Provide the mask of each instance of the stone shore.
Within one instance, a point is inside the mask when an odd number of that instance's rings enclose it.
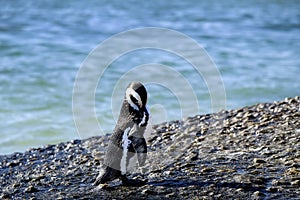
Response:
[[[300,97],[294,97],[271,103],[263,103],[238,109],[191,117],[181,121],[173,121],[153,126],[151,134],[147,140],[149,151],[146,166],[131,173],[130,178],[148,179],[147,185],[137,187],[123,186],[119,180],[114,181],[108,186],[101,189],[95,189],[92,184],[97,176],[102,162],[109,135],[95,137],[83,140],[75,140],[55,145],[50,145],[40,148],[34,148],[22,153],[0,156],[0,199],[158,199],[300,199]]]

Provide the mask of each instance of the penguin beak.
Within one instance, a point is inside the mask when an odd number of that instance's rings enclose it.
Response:
[[[139,103],[139,108],[142,109],[143,108],[143,104],[141,103]]]

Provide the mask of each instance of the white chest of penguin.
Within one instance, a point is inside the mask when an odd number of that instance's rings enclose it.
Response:
[[[128,165],[131,163],[131,165],[133,161],[127,159],[128,156],[130,157],[128,154],[129,145],[133,142],[128,138],[131,136],[138,136],[135,134],[141,133],[139,132],[141,128],[135,124],[131,127],[126,128],[123,134],[122,139],[122,145],[123,151],[121,160],[120,165],[121,172],[122,174],[126,174]],[[128,163],[126,162],[130,162]]]

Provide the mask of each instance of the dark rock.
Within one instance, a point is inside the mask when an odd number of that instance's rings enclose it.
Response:
[[[291,184],[291,185],[296,186],[300,186],[300,180],[294,180],[296,181],[292,181]]]
[[[276,187],[269,187],[271,188],[267,188],[266,190],[271,193],[275,193],[278,192],[278,188]]]
[[[38,189],[31,185],[29,185],[25,190],[24,192],[27,193],[33,193],[39,191]]]
[[[259,164],[266,163],[266,161],[262,159],[258,158],[254,158],[253,162],[256,164]]]
[[[255,198],[258,197],[262,197],[267,196],[265,194],[259,191],[257,191],[253,193],[253,197]]]

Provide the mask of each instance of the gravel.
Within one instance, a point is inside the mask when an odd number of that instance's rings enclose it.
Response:
[[[17,152],[13,154],[0,156],[0,199],[89,199],[93,198],[104,199],[122,199],[126,198],[137,199],[261,199],[299,199],[300,193],[300,97],[294,97],[271,103],[263,103],[234,110],[223,110],[217,113],[203,115],[199,115],[182,120],[168,122],[153,126],[151,134],[147,139],[149,152],[146,164],[143,168],[132,171],[130,178],[148,179],[148,183],[140,187],[124,187],[119,180],[111,182],[106,188],[98,189],[92,186],[102,164],[109,135],[94,137],[83,140],[74,140],[60,144],[31,149],[23,153]]]

